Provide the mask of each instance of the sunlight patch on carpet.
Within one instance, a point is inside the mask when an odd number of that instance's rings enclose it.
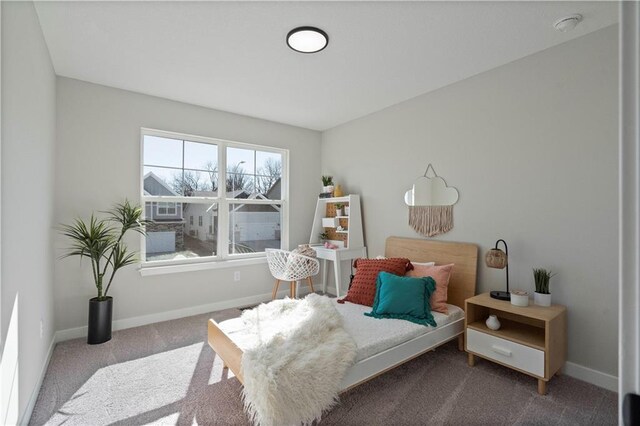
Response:
[[[129,361],[116,364],[99,369],[49,420],[48,424],[67,424],[100,425],[120,420],[129,419],[179,401],[185,398],[195,370],[197,362],[204,345],[202,342],[192,345]]]

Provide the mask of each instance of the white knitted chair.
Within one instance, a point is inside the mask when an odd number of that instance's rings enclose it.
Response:
[[[273,291],[272,299],[276,298],[277,292],[279,287],[280,281],[285,281],[290,282],[290,294],[292,298],[296,298],[296,281],[301,280],[307,280],[312,292],[314,292],[311,276],[318,274],[319,270],[319,261],[315,258],[284,250],[272,249],[265,250],[269,268],[271,273],[276,280]]]

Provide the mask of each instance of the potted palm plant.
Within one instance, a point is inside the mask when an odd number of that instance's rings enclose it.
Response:
[[[550,278],[554,276],[551,272],[543,268],[534,268],[533,271],[536,290],[534,294],[534,304],[541,306],[547,306],[547,307],[551,305],[551,295],[549,289],[549,284]]]
[[[122,239],[129,230],[145,235],[145,221],[141,219],[143,211],[140,206],[132,205],[126,200],[121,204],[116,204],[112,210],[105,212],[108,216],[102,219],[96,217],[92,214],[88,223],[78,217],[72,225],[61,225],[61,233],[72,241],[64,257],[78,256],[82,258],[88,258],[91,263],[94,282],[97,290],[97,296],[89,300],[88,333],[87,344],[99,344],[111,340],[113,298],[108,293],[116,273],[120,268],[138,262],[137,252],[129,250]]]

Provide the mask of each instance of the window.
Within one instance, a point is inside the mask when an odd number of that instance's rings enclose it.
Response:
[[[177,204],[175,203],[161,202],[157,203],[157,215],[160,216],[176,216],[177,212]]]
[[[274,148],[152,130],[142,129],[142,171],[141,199],[145,206],[145,217],[148,221],[143,258],[148,265],[220,261],[239,258],[263,256],[265,248],[282,248],[287,246],[288,221],[286,212],[288,151]],[[194,227],[194,216],[198,216],[198,225]]]

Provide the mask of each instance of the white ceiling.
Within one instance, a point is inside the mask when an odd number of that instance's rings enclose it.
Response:
[[[317,130],[324,130],[618,22],[617,4],[612,2],[236,2],[43,2],[36,5],[45,38],[58,75]],[[286,47],[285,36],[290,29],[302,25],[318,26],[330,34],[329,46],[321,52],[311,55],[297,53]],[[572,13],[581,13],[585,20],[572,32],[560,33],[551,26],[556,19]]]

